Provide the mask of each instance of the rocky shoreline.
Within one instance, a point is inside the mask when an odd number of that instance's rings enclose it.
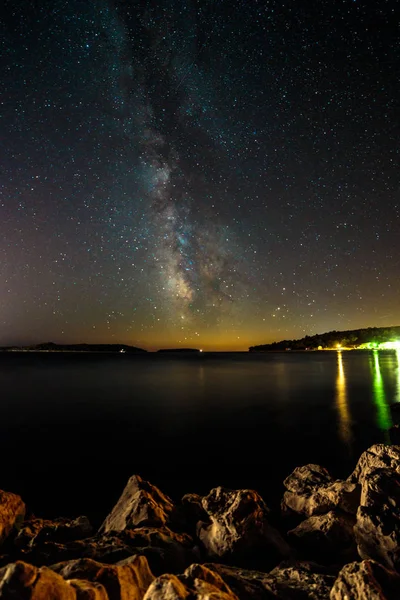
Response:
[[[400,447],[377,444],[365,451],[347,480],[334,480],[322,466],[311,464],[296,468],[284,481],[285,490],[279,514],[275,514],[256,491],[213,488],[206,497],[188,493],[176,504],[154,485],[135,475],[130,478],[119,500],[98,530],[94,531],[87,518],[45,520],[30,514],[21,498],[16,494],[0,491],[0,600],[268,600],[272,599],[295,600],[398,600],[400,596]]]

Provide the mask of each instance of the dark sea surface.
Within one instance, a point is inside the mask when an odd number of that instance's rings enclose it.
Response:
[[[388,430],[392,423],[389,405],[400,401],[400,355],[395,352],[352,351],[257,354],[242,353],[183,355],[148,354],[142,355],[51,353],[0,353],[1,402],[0,407],[0,488],[19,493],[36,514],[50,516],[88,514],[97,522],[105,516],[119,496],[129,476],[137,472],[177,500],[185,492],[207,493],[214,485],[256,488],[269,503],[279,500],[282,480],[297,466],[311,462],[325,465],[335,476],[342,477],[350,473],[360,453],[375,442],[389,442]]]

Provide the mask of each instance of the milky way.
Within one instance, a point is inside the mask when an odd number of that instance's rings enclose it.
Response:
[[[400,46],[395,2],[255,2],[131,1],[13,3],[7,0],[2,7],[1,52],[3,58],[1,114],[2,163],[0,213],[0,344],[48,341],[127,342],[149,348],[175,345],[222,349],[245,348],[259,343],[331,330],[400,324],[398,239],[400,226],[398,153],[399,121],[395,114]]]
[[[154,275],[153,284],[168,315],[169,326],[185,331],[183,337],[200,335],[198,330],[204,327],[215,327],[222,316],[232,312],[234,303],[240,300],[246,278],[245,269],[236,257],[240,244],[234,245],[234,234],[219,216],[215,205],[204,196],[201,189],[207,189],[207,174],[199,160],[208,163],[220,149],[216,147],[212,134],[203,130],[201,124],[192,115],[201,113],[202,89],[192,85],[188,88],[186,82],[203,47],[190,50],[184,45],[179,50],[175,40],[168,52],[161,48],[167,44],[166,37],[170,29],[181,40],[198,38],[199,33],[193,25],[192,30],[186,31],[187,23],[181,22],[182,32],[169,11],[153,9],[138,14],[136,24],[143,27],[147,35],[147,47],[144,60],[131,69],[138,51],[135,40],[131,40],[120,15],[119,31],[125,47],[119,67],[124,73],[132,72],[132,77],[121,78],[121,96],[128,98],[130,114],[137,115],[134,131],[136,144],[140,151],[140,177],[148,213],[148,243],[152,248],[149,268]],[[199,156],[194,141],[200,134],[202,138],[202,149],[209,157]],[[163,81],[163,91],[158,94],[159,81]],[[139,46],[144,43],[145,34],[140,40]],[[171,100],[167,109],[165,103],[166,99]]]
[[[213,213],[205,209],[188,191],[188,178],[179,168],[179,156],[167,159],[163,158],[165,140],[160,136],[148,134],[151,141],[146,144],[146,159],[145,166],[149,183],[148,195],[150,202],[155,246],[154,259],[162,288],[172,309],[172,314],[181,319],[186,319],[190,316],[196,325],[195,317],[210,320],[212,314],[219,312],[211,309],[226,310],[227,304],[233,302],[236,295],[235,283],[239,288],[239,267],[232,254],[224,227],[213,222]]]

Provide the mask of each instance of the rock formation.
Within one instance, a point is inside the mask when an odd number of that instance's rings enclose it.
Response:
[[[366,560],[361,562],[354,562],[346,565],[340,572],[332,588],[330,595],[330,600],[398,600],[400,592],[400,578],[398,574],[387,569],[375,561]]]
[[[212,490],[202,501],[202,505],[208,517],[208,522],[204,523],[199,521],[197,531],[198,536],[210,558],[234,558],[238,561],[250,554],[265,552],[274,555],[278,560],[289,557],[291,553],[290,548],[279,532],[268,523],[268,516],[270,511],[258,493],[252,490],[241,490],[233,491],[219,487]]]
[[[378,468],[388,468],[393,471],[400,473],[400,446],[392,446],[381,444],[376,444],[371,447],[362,454],[353,473],[349,476],[347,481],[362,483],[364,479],[369,473]]]
[[[50,520],[31,516],[24,520],[25,506],[21,498],[13,493],[0,491],[0,600],[367,600],[398,600],[400,596],[400,447],[378,444],[364,451],[348,480],[334,480],[324,467],[312,464],[297,468],[286,478],[281,515],[275,515],[255,490],[231,490],[221,487],[214,488],[207,495],[187,494],[176,504],[155,486],[136,475],[130,478],[118,502],[95,533],[87,517]]]
[[[25,514],[25,505],[21,498],[18,495],[0,490],[0,544],[5,541],[15,526],[18,527],[23,521]]]
[[[338,509],[351,514],[355,514],[359,503],[360,493],[360,487],[356,481],[334,481],[327,471],[318,465],[310,464],[303,467],[296,468],[290,476],[285,479],[284,485],[286,489],[282,503],[282,510],[288,513],[292,512],[301,515],[312,516],[318,514],[323,514],[331,510]]]
[[[360,557],[366,559],[370,558],[378,561],[389,568],[398,570],[400,566],[400,474],[390,469],[377,468],[364,476],[363,481],[361,500],[357,513],[357,522],[355,528],[355,534]]]
[[[122,531],[128,528],[134,528],[140,526],[152,526],[156,527],[165,526],[168,522],[174,507],[172,501],[157,488],[137,475],[133,475],[129,480],[120,498],[110,514],[106,518],[100,529],[100,533],[106,533],[110,531]]]

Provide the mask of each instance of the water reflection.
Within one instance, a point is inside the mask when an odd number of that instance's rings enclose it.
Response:
[[[373,396],[376,408],[376,421],[379,429],[387,431],[392,425],[390,413],[386,399],[384,386],[379,359],[379,351],[374,349],[372,359],[370,362],[373,378]]]
[[[336,405],[339,417],[339,435],[347,446],[351,447],[352,441],[351,421],[348,403],[346,380],[343,362],[342,351],[337,351],[337,367],[336,390]]]
[[[400,402],[400,350],[396,350],[396,387],[395,402]]]

